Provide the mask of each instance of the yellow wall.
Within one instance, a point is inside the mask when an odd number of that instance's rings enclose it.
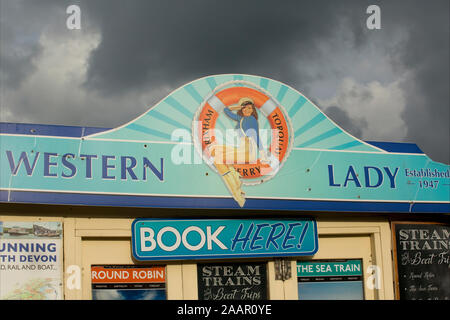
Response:
[[[69,266],[78,266],[82,271],[81,289],[68,289],[67,282],[72,274],[64,273],[64,291],[65,299],[91,299],[90,265],[95,264],[139,264],[131,256],[131,224],[134,218],[121,218],[116,215],[112,218],[100,217],[108,214],[96,212],[95,208],[87,211],[89,212],[58,215],[56,211],[48,215],[41,215],[28,212],[24,215],[20,214],[14,210],[0,211],[0,221],[58,221],[63,223],[64,233],[64,270],[68,270]],[[363,259],[365,299],[394,299],[393,274],[391,251],[391,233],[389,221],[385,218],[349,217],[343,218],[337,215],[323,217],[317,216],[319,239],[319,252],[311,259],[344,259],[359,258]],[[198,299],[196,262],[192,261],[183,262],[161,262],[156,264],[167,265],[166,272],[166,285],[168,299]],[[275,280],[275,264],[274,259],[256,260],[246,259],[233,261],[268,261],[268,267],[269,299],[298,299],[296,269],[296,261],[310,258],[286,259],[291,265],[292,277],[286,281]],[[381,270],[379,288],[370,289],[368,284],[371,280],[372,273],[371,265],[376,265]],[[133,214],[129,216],[142,215],[142,211]],[[164,211],[158,211],[157,217],[164,213]],[[154,217],[147,213],[144,217]]]

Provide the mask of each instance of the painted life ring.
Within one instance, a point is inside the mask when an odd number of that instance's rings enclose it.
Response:
[[[280,107],[269,97],[265,94],[253,88],[239,86],[227,88],[220,91],[211,96],[204,104],[200,112],[197,120],[199,121],[198,131],[199,143],[201,140],[201,148],[204,156],[211,158],[207,147],[216,140],[215,131],[216,122],[219,116],[223,111],[225,107],[237,104],[242,97],[248,97],[253,99],[255,107],[264,114],[269,122],[272,129],[276,129],[276,131],[272,131],[272,141],[269,150],[271,160],[278,162],[277,167],[283,160],[287,153],[289,145],[289,132],[288,123]],[[243,179],[253,179],[263,177],[272,173],[274,166],[263,162],[258,158],[256,163],[232,164]]]

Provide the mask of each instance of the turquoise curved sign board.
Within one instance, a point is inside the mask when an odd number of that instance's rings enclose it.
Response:
[[[406,144],[365,142],[358,139],[343,130],[302,94],[283,83],[262,77],[249,75],[228,74],[205,77],[191,82],[174,91],[139,117],[116,128],[108,129],[2,123],[0,127],[1,164],[0,198],[2,202],[149,207],[295,210],[314,211],[403,212],[450,212],[450,166],[432,161],[414,145]]]

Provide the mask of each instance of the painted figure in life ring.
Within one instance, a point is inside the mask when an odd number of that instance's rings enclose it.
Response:
[[[253,100],[248,97],[244,97],[239,100],[238,104],[230,106],[224,108],[224,112],[228,117],[237,122],[235,129],[237,130],[239,137],[239,142],[237,146],[228,144],[220,145],[214,144],[209,147],[209,151],[214,160],[214,164],[233,197],[242,208],[245,202],[245,194],[241,189],[242,184],[239,174],[233,166],[235,164],[242,164],[255,163],[259,157],[260,161],[267,161],[266,155],[261,143],[259,135],[258,114]],[[235,109],[238,113],[234,113]]]

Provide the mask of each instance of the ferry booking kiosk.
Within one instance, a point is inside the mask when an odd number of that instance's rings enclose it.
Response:
[[[450,193],[450,166],[430,160],[415,144],[361,141],[338,126],[306,97],[286,84],[259,76],[227,74],[205,77],[191,82],[174,91],[139,117],[112,129],[89,127],[8,123],[0,123],[0,299],[187,299],[198,300],[395,299],[449,299],[448,264]],[[430,276],[407,278],[407,274],[426,274]]]

